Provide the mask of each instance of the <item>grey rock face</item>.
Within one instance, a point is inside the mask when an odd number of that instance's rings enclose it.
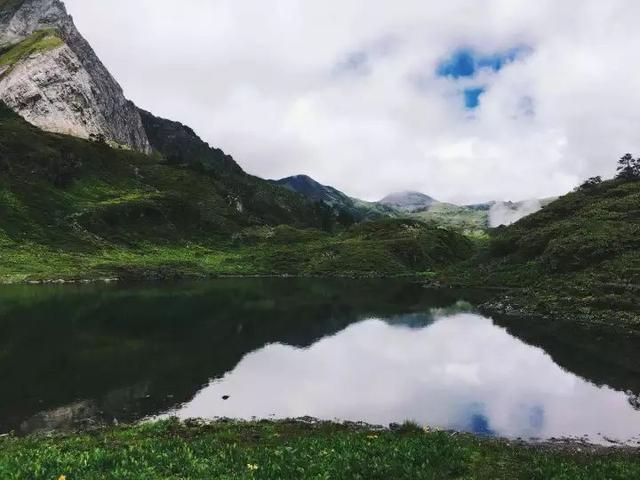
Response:
[[[3,50],[28,38],[36,32],[51,28],[55,28],[64,43],[58,47],[30,55],[9,68],[0,66],[0,99],[29,122],[45,130],[88,138],[93,135],[103,135],[107,141],[148,153],[151,148],[139,114],[135,106],[125,98],[121,88],[99,59],[87,41],[80,35],[62,3],[58,0],[6,0],[0,7],[5,9],[0,13],[0,46]]]

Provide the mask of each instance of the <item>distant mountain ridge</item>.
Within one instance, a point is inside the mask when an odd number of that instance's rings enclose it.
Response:
[[[469,205],[459,205],[439,201],[430,196],[420,192],[412,191],[397,192],[388,195],[378,202],[368,202],[351,197],[333,187],[323,185],[306,175],[298,175],[270,182],[296,192],[316,202],[322,202],[337,211],[347,212],[358,221],[374,219],[382,217],[411,217],[468,232],[476,232],[501,225],[507,225],[535,212],[552,202],[556,198],[515,202],[493,201]]]
[[[271,183],[286,188],[299,194],[315,202],[321,202],[330,207],[339,215],[347,216],[355,221],[372,220],[384,217],[396,217],[400,213],[394,209],[387,206],[350,197],[334,187],[323,185],[310,177],[306,175],[297,175],[277,180],[271,180]]]
[[[412,191],[406,191],[402,192],[398,192],[388,195],[378,202],[377,203],[388,206],[401,211],[409,213],[415,213],[426,209],[439,202],[433,198],[420,192]]]
[[[297,175],[277,180],[273,180],[272,183],[279,185],[299,193],[314,201],[323,201],[330,205],[348,204],[352,198],[332,187],[323,185],[306,175]]]

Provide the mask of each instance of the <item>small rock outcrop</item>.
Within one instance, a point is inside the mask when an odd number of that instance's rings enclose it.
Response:
[[[144,152],[150,152],[151,148],[138,111],[134,105],[124,97],[122,89],[99,59],[89,44],[80,34],[62,2],[58,0],[0,0],[0,100],[32,124],[47,131],[68,134],[84,138],[101,138],[112,144]]]

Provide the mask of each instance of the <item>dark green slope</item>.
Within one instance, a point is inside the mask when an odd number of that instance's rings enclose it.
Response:
[[[208,245],[230,242],[235,233],[245,228],[286,224],[299,228],[325,227],[332,214],[325,208],[291,192],[245,174],[230,159],[216,170],[168,161],[160,153],[150,156],[128,151],[111,149],[107,145],[44,132],[28,124],[6,108],[0,106],[0,276],[5,281],[39,278],[66,278],[70,276],[113,276],[113,266],[135,264],[128,254],[141,258],[157,257],[151,266],[196,264],[195,253],[185,249],[189,244]],[[157,248],[181,249],[158,252]],[[150,245],[157,250],[149,252]]]
[[[616,179],[570,193],[550,204],[540,211],[508,227],[503,227],[493,231],[487,250],[476,258],[474,267],[462,275],[473,276],[473,282],[523,288],[506,303],[513,303],[522,309],[551,316],[569,315],[587,320],[613,321],[640,329],[640,181]]]
[[[164,157],[170,164],[178,166],[194,166],[201,169],[227,175],[244,173],[241,168],[230,155],[225,154],[222,150],[210,147],[207,143],[200,139],[191,128],[180,123],[157,117],[143,109],[138,109],[146,132],[153,149]]]
[[[546,274],[590,272],[603,280],[634,284],[640,284],[640,270],[638,250],[640,246],[640,181],[611,180],[589,189],[573,192],[552,203],[542,210],[508,227],[497,229],[490,244],[490,252],[493,257],[500,257],[507,266],[520,266],[529,265]]]
[[[222,161],[213,169],[196,165],[197,156],[192,164],[176,163],[159,155],[151,157],[61,135],[45,133],[29,125],[6,108],[0,107],[0,208],[2,212],[1,228],[9,239],[16,241],[56,242],[66,246],[77,245],[94,246],[112,242],[127,242],[142,239],[159,241],[227,236],[245,226],[288,224],[299,227],[322,227],[322,209],[301,197],[243,173],[229,157],[220,154]],[[219,155],[213,150],[212,157]]]
[[[468,256],[472,250],[468,242],[456,234],[419,223],[403,222],[374,225],[386,238],[374,238],[356,228],[344,230],[342,219],[324,203],[312,201],[296,193],[245,173],[231,158],[205,144],[186,126],[144,114],[145,124],[155,151],[152,156],[111,148],[105,144],[39,131],[5,108],[0,108],[0,282],[107,277],[164,278],[176,276],[297,274],[302,275],[400,275],[429,271]]]

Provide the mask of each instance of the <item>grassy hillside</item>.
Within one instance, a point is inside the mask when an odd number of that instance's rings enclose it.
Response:
[[[640,217],[640,181],[616,179],[573,192],[555,201],[539,212],[523,219],[511,226],[499,228],[493,231],[487,248],[471,263],[456,269],[458,277],[470,282],[523,288],[519,293],[514,293],[511,302],[525,309],[549,315],[570,311],[585,319],[596,320],[607,312],[607,317],[615,317],[618,322],[640,327]]]
[[[184,126],[147,115],[144,121],[156,153],[152,156],[111,149],[107,145],[39,131],[5,108],[0,108],[0,281],[110,277],[164,277],[180,275],[255,274],[405,274],[432,269],[469,254],[470,246],[459,235],[414,222],[381,225],[385,239],[369,238],[356,229],[331,236],[328,232],[344,231],[332,210],[322,203],[314,203],[293,192],[244,173],[231,158],[205,144]]]
[[[414,213],[413,217],[427,221],[434,222],[443,226],[461,231],[468,235],[476,237],[484,237],[489,223],[488,218],[489,216],[488,209],[483,209],[466,206],[459,206],[447,203],[436,203],[423,211]]]

